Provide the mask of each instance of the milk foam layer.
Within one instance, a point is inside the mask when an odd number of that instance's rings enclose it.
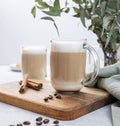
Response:
[[[56,42],[52,41],[51,44],[51,51],[54,52],[79,52],[84,51],[83,46],[83,42],[77,41],[78,42],[74,41],[60,41]]]
[[[46,48],[42,46],[27,46],[22,48],[22,53],[27,54],[42,54],[40,53],[45,54],[46,52]]]

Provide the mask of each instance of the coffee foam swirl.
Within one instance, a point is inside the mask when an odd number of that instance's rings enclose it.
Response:
[[[62,41],[56,42],[52,41],[51,44],[51,51],[54,52],[79,52],[84,51],[83,47],[83,43],[78,41],[79,42],[73,41],[69,41],[71,42],[66,41]]]
[[[23,47],[22,50],[23,53],[26,54],[32,54],[30,53],[35,54],[42,54],[40,53],[45,54],[46,52],[46,48],[41,46],[26,46],[28,47]]]

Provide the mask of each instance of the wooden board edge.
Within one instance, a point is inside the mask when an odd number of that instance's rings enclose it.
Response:
[[[87,114],[101,108],[101,107],[105,107],[104,106],[112,103],[116,101],[116,98],[115,98],[110,95],[111,96],[107,97],[104,99],[101,98],[98,103],[98,101],[96,101],[93,105],[92,103],[83,107],[79,109],[76,109],[72,114],[71,112],[72,116],[70,119],[69,117],[68,120],[72,120]],[[79,114],[78,112],[79,110]],[[70,113],[69,116],[70,117]]]
[[[6,94],[0,93],[0,101],[4,102],[5,103],[13,105],[17,107],[19,107],[23,109],[27,110],[40,114],[51,117],[57,119],[66,121],[69,120],[73,120],[90,112],[98,109],[101,107],[102,107],[115,101],[115,98],[111,96],[107,97],[104,99],[100,98],[102,99],[98,101],[100,102],[97,102],[92,105],[88,104],[90,105],[85,106],[82,108],[76,108],[76,110],[72,111],[68,110],[66,111],[62,110],[58,110],[57,113],[55,109],[48,108],[50,107],[47,108],[44,106],[37,104],[32,103],[32,101],[30,104],[30,101],[27,101],[13,97],[13,96],[8,97]],[[31,104],[31,106],[28,105]],[[28,104],[25,103],[27,102]],[[38,109],[39,107],[39,111]],[[79,110],[79,114],[78,112]]]

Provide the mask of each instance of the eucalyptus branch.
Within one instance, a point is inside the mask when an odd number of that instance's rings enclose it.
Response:
[[[106,61],[111,59],[110,63],[112,63],[117,59],[115,59],[116,57],[115,56],[117,48],[116,47],[116,43],[120,43],[120,0],[72,0],[73,4],[74,3],[72,7],[69,7],[69,0],[65,0],[65,5],[62,7],[60,3],[60,0],[49,0],[51,1],[50,4],[42,0],[35,0],[36,5],[32,8],[31,12],[34,18],[36,17],[36,9],[37,9],[44,13],[46,16],[40,18],[42,19],[52,21],[55,28],[59,36],[59,31],[54,17],[60,17],[62,12],[68,14],[73,8],[74,12],[73,17],[78,18],[79,18],[83,25],[83,26],[87,28],[86,25],[86,20],[90,20],[91,22],[90,26],[88,26],[88,30],[94,31],[92,32],[95,33],[98,38],[98,43],[102,45],[101,47],[102,47],[104,54],[105,58],[107,58],[107,60]],[[112,58],[114,58],[112,61],[111,56],[111,55],[115,57]]]

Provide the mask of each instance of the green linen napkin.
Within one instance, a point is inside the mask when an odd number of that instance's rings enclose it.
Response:
[[[86,85],[89,86],[96,86],[97,83],[97,87],[104,89],[110,93],[112,95],[119,100],[120,100],[120,63],[115,63],[117,64],[107,66],[100,69],[99,74],[98,72],[98,76],[96,80],[97,81],[95,81],[90,85]],[[120,126],[120,101],[117,102],[111,105],[111,109],[113,122],[113,126]]]

